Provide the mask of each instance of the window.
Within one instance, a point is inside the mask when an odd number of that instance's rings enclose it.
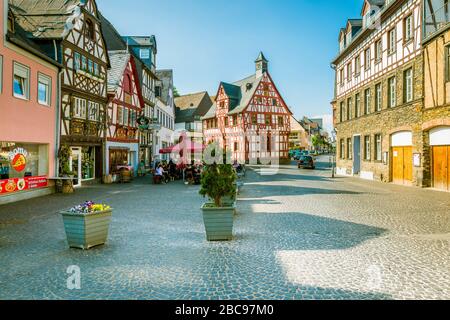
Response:
[[[365,92],[365,96],[364,109],[365,115],[366,115],[370,114],[371,110],[371,89],[366,89]]]
[[[97,63],[94,63],[94,74],[95,76],[99,76],[100,75],[99,66]]]
[[[382,110],[382,84],[380,83],[375,86],[376,93],[375,100],[375,111],[378,112]]]
[[[357,56],[355,59],[355,77],[360,75],[361,67],[361,60],[360,56]]]
[[[27,67],[18,63],[14,62],[14,71],[13,86],[13,90],[14,96],[20,98],[29,100],[30,71],[31,70]]]
[[[117,109],[117,122],[119,125],[123,125],[123,108],[122,106],[118,106]]]
[[[3,84],[3,57],[4,56],[0,55],[0,94],[3,90],[3,86],[2,88]]]
[[[48,76],[39,73],[38,76],[38,102],[43,105],[50,106],[51,94],[51,78]]]
[[[233,115],[233,125],[236,126],[238,125],[238,119],[237,115]]]
[[[271,126],[272,124],[272,122],[271,115],[267,114],[265,116],[265,122],[266,126]]]
[[[252,114],[252,124],[255,125],[257,124],[257,115],[256,114]]]
[[[355,118],[361,117],[360,116],[360,112],[361,98],[359,93],[358,92],[355,96],[355,114],[354,112]]]
[[[352,98],[348,98],[347,103],[347,120],[351,120],[352,118],[352,108],[353,110]]]
[[[95,41],[95,30],[93,22],[89,19],[87,19],[86,22],[86,34],[87,38],[93,41]]]
[[[340,83],[342,87],[344,84],[344,69],[342,69],[344,68],[340,69],[339,73]]]
[[[394,28],[388,32],[388,52],[389,54],[393,54],[396,50],[396,29]]]
[[[137,112],[134,110],[130,110],[130,125],[131,127],[135,127],[136,125],[137,116]],[[167,127],[167,125],[164,126]]]
[[[229,121],[228,117],[225,117],[224,119],[224,123],[225,127],[228,127],[229,123]]]
[[[371,67],[371,53],[370,48],[367,48],[365,51],[364,55],[365,59],[365,70],[369,70]]]
[[[395,107],[396,105],[396,78],[394,77],[392,77],[388,79],[388,99],[389,107]]]
[[[404,101],[407,103],[412,101],[413,99],[413,72],[411,67],[404,72]]]
[[[353,139],[349,138],[347,140],[347,159],[351,160],[352,158],[353,148],[352,144],[352,140]]]
[[[278,119],[278,126],[284,126],[284,120],[282,116],[279,116]]]
[[[75,52],[74,55],[74,68],[76,71],[80,70],[81,66],[81,55],[77,52]]]
[[[376,63],[378,63],[382,61],[383,50],[382,47],[382,38],[375,43],[375,59]]]
[[[377,134],[376,136],[375,134],[375,160],[378,161],[382,161],[382,143],[381,134]]]
[[[345,159],[345,143],[344,139],[341,139],[340,142],[340,157],[341,159]]]
[[[272,99],[272,104],[273,106],[277,106],[278,104],[278,103],[277,99]]]
[[[87,102],[85,99],[75,98],[73,100],[73,117],[82,119],[86,119],[86,112]]]
[[[350,62],[347,66],[347,80],[349,83],[352,79],[352,65]]]
[[[413,20],[412,15],[411,15],[404,19],[404,42],[406,43],[413,39]]]
[[[371,143],[370,136],[365,136],[364,139],[364,146],[365,144],[364,153],[364,159],[368,161],[372,160],[371,159]]]
[[[239,150],[238,146],[239,148],[238,142],[234,142],[234,151],[238,151]]]
[[[340,122],[344,122],[345,108],[344,102],[341,102],[340,105]]]
[[[82,62],[81,66],[81,70],[86,71],[87,69],[87,58],[85,56],[81,56],[81,62]]]
[[[89,59],[88,60],[88,72],[91,74],[95,73],[94,72],[93,61]]]
[[[88,109],[89,117],[88,115],[89,120],[94,121],[99,121],[100,115],[100,107],[99,103],[97,103],[89,101],[88,104]]]
[[[150,49],[140,49],[139,54],[141,59],[146,59],[144,60],[150,59]]]
[[[124,108],[123,115],[123,124],[124,126],[128,126],[129,124],[129,112],[130,112],[128,108]]]

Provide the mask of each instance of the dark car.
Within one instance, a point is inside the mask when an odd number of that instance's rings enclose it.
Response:
[[[298,168],[300,169],[304,168],[315,169],[315,166],[313,157],[309,156],[301,156],[298,162]]]

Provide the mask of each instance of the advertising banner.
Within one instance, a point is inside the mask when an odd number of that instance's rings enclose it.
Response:
[[[46,176],[39,176],[35,177],[16,178],[10,179],[0,180],[0,194],[4,194],[16,192],[20,191],[31,190],[39,188],[48,187],[48,181]]]

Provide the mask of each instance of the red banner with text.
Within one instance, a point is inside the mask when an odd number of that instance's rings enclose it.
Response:
[[[0,194],[4,194],[16,192],[20,191],[31,190],[46,187],[48,186],[48,181],[46,176],[40,176],[36,177],[15,178],[11,179],[0,180]]]

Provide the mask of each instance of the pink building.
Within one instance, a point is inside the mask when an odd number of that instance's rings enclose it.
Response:
[[[56,164],[58,137],[57,119],[59,107],[58,98],[58,83],[59,65],[49,58],[27,39],[25,32],[16,23],[13,15],[8,9],[8,0],[0,0],[0,138],[0,204],[21,200],[51,193],[47,178],[56,176]]]

